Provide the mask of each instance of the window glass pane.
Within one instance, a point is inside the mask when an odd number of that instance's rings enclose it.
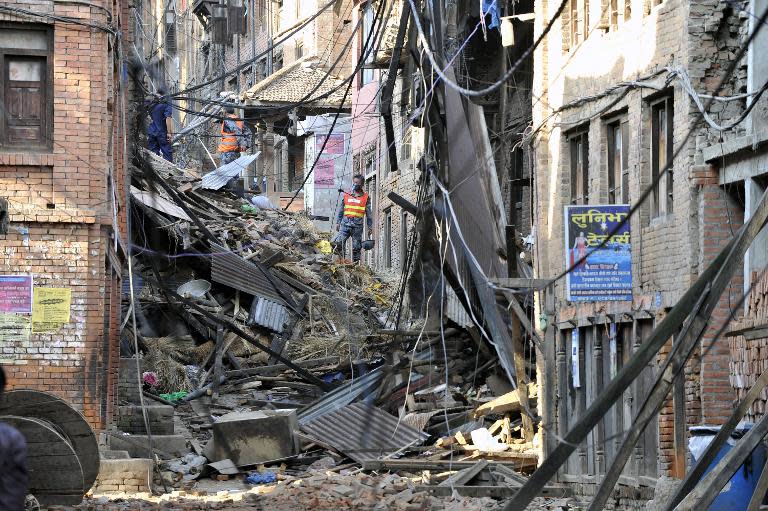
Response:
[[[8,76],[10,81],[37,82],[42,81],[43,75],[43,64],[42,59],[12,57],[8,57]]]
[[[0,32],[0,48],[9,49],[44,50],[48,49],[48,40],[47,33],[43,31],[3,28]]]

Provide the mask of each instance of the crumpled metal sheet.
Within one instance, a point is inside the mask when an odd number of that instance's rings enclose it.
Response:
[[[317,418],[340,409],[348,405],[356,400],[360,397],[376,389],[384,375],[383,366],[375,369],[327,393],[320,399],[307,406],[298,413],[298,421],[300,425],[307,423]]]
[[[259,267],[243,258],[237,254],[220,245],[212,244],[214,252],[211,256],[211,280],[255,296],[266,298],[284,306],[285,301]]]
[[[279,333],[283,332],[285,325],[288,321],[290,316],[287,308],[280,304],[262,297],[258,297],[253,300],[248,319],[248,325],[258,325],[269,329]]]
[[[380,457],[390,455],[406,447],[423,443],[430,435],[412,428],[395,417],[373,406],[360,402],[345,407],[319,417],[302,425],[301,428],[307,435],[333,447],[356,461],[361,462],[379,459]]]
[[[242,155],[237,159],[214,170],[206,174],[202,178],[202,189],[219,190],[224,186],[233,178],[240,176],[242,171],[255,160],[260,157],[262,152],[258,151],[254,154]]]

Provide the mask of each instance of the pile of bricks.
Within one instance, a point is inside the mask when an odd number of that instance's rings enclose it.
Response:
[[[91,491],[93,494],[120,492],[132,493],[143,492],[150,492],[150,485],[152,469],[152,461],[148,459],[119,459],[115,460],[102,460],[100,466],[99,475]]]

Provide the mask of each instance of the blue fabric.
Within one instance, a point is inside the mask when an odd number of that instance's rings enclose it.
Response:
[[[500,26],[500,21],[497,4],[499,0],[483,0],[482,9],[483,13],[491,16],[491,21],[488,25],[488,28],[492,29]]]
[[[148,141],[147,148],[152,152],[161,156],[166,160],[173,163],[172,147],[167,138],[167,134],[163,133],[164,134],[152,134],[148,135]]]
[[[4,423],[0,423],[0,508],[4,511],[23,511],[25,507],[25,501],[28,483],[27,456],[27,447],[25,439],[19,431]]]
[[[151,103],[149,115],[151,119],[148,129],[148,135],[161,135],[165,136],[167,134],[166,119],[172,117],[172,109],[170,105],[164,101],[160,103]]]
[[[359,261],[361,256],[363,228],[362,218],[351,218],[345,217],[341,223],[340,229],[335,241],[342,249],[350,237],[352,238],[352,250],[353,262]]]
[[[256,472],[252,473],[246,477],[245,482],[249,484],[267,484],[271,483],[276,482],[277,478],[275,473],[270,471],[266,471],[262,472]]]

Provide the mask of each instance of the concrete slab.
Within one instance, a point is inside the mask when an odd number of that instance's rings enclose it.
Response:
[[[293,433],[297,426],[297,420],[295,410],[266,410],[253,412],[234,412],[220,417],[213,425],[213,462],[219,461],[229,458],[238,466],[252,465],[293,455],[298,452],[298,443]]]

